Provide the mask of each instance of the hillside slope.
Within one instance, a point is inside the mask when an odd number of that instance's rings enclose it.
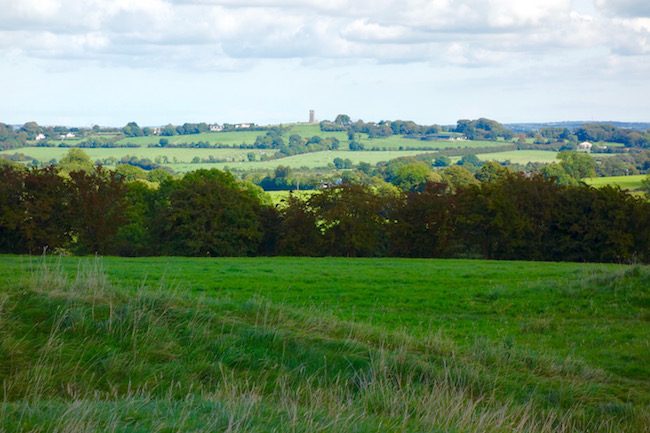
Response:
[[[650,271],[643,267],[535,263],[411,260],[279,259],[84,259],[46,260],[0,256],[0,379],[3,385],[0,407],[0,431],[144,431],[365,432],[395,431],[504,432],[650,432],[648,355],[650,308]]]

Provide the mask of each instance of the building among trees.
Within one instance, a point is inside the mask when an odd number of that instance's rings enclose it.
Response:
[[[585,141],[580,143],[579,143],[577,147],[577,150],[587,152],[591,152],[593,145],[593,144],[587,141]]]

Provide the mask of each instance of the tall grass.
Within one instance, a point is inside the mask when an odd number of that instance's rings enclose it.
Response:
[[[292,308],[255,298],[243,303],[212,297],[197,298],[181,291],[143,284],[136,290],[111,286],[99,258],[81,262],[73,276],[65,274],[59,261],[44,259],[34,267],[28,282],[0,296],[0,380],[2,384],[0,423],[1,432],[36,431],[69,432],[130,431],[319,432],[410,432],[433,431],[466,432],[649,432],[650,426],[647,405],[627,403],[598,389],[608,378],[606,373],[569,358],[559,359],[544,353],[536,353],[508,344],[498,345],[479,339],[463,348],[434,328],[424,337],[341,320],[317,310]]]

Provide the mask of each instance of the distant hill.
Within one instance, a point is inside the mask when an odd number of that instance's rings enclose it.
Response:
[[[562,121],[560,122],[532,123],[513,123],[505,124],[505,126],[516,132],[527,132],[550,127],[561,128],[576,129],[585,124],[605,124],[614,126],[620,128],[635,129],[633,130],[645,131],[650,129],[650,122],[631,122],[609,121]]]

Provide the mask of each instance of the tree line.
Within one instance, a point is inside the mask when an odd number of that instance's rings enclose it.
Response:
[[[156,189],[142,182],[127,182],[122,174],[98,167],[88,171],[74,171],[63,175],[54,167],[28,169],[6,166],[0,168],[0,251],[4,253],[40,253],[44,250],[82,254],[103,254],[129,256],[159,255],[206,256],[246,256],[265,255],[320,256],[470,257],[474,258],[613,262],[650,261],[650,203],[612,187],[597,189],[582,185],[561,185],[542,176],[527,176],[507,172],[479,183],[453,188],[443,182],[430,181],[408,190],[382,189],[358,183],[344,183],[317,191],[308,197],[292,194],[282,204],[274,205],[259,187],[236,179],[231,173],[215,170],[199,170],[178,178],[163,178]]]

